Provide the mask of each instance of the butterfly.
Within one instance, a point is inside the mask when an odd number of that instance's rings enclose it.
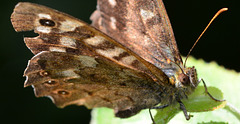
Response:
[[[179,103],[187,120],[190,118],[184,105],[181,101],[194,91],[200,82],[197,77],[197,73],[195,67],[185,67],[177,47],[171,25],[162,0],[139,0],[135,1],[123,0],[98,0],[98,7],[91,17],[93,22],[91,26],[82,21],[64,13],[49,8],[41,5],[25,2],[21,2],[17,4],[11,17],[11,21],[14,28],[17,32],[33,30],[40,35],[36,37],[25,37],[24,40],[27,46],[35,56],[29,62],[24,74],[26,76],[25,87],[33,85],[36,97],[48,96],[57,106],[62,108],[69,105],[83,105],[90,109],[98,107],[106,107],[114,109],[115,116],[122,118],[130,117],[136,114],[143,109],[162,108],[172,104]]]

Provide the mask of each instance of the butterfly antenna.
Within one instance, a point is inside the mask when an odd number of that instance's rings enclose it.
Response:
[[[181,70],[183,74],[185,74],[184,70],[182,68],[179,64],[175,62],[170,59],[167,59],[168,63],[172,62],[173,63],[177,65]]]
[[[184,67],[186,67],[186,63],[188,58],[194,47],[195,47],[199,40],[206,31],[211,24],[216,18],[217,17],[223,12],[228,10],[228,8],[223,8],[219,10],[214,16],[203,31],[198,38],[192,47],[189,51],[186,58],[184,63]]]

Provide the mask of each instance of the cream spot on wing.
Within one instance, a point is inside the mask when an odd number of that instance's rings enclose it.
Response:
[[[61,37],[60,42],[60,44],[68,47],[76,47],[76,40],[72,38],[66,37]]]
[[[99,18],[98,23],[99,26],[103,25],[102,24],[102,18]]]
[[[116,25],[116,19],[114,17],[110,17],[111,23],[111,28],[115,30],[117,28]]]
[[[68,102],[67,102],[62,106],[73,105],[71,104],[79,105],[79,106],[84,104],[86,102],[86,98],[83,98],[75,100]]]
[[[115,7],[117,3],[116,0],[108,0],[108,1],[112,7]]]
[[[124,57],[120,60],[121,62],[126,64],[131,65],[134,60],[135,60],[137,59],[133,56],[128,56]]]
[[[154,13],[148,10],[141,9],[140,11],[141,17],[142,15],[143,20],[152,19],[150,18],[154,17]]]
[[[42,13],[38,14],[39,18],[44,18],[51,19],[51,16],[49,14],[45,14]]]
[[[151,40],[148,35],[144,35],[144,39],[142,43],[142,46],[147,46],[152,45],[151,42]]]
[[[83,26],[84,25],[78,22],[70,20],[72,21],[68,20],[67,20],[62,22],[61,23],[61,24],[59,28],[61,31],[62,32],[74,31],[77,27]]]
[[[64,52],[66,52],[66,49],[65,48],[57,47],[49,47],[49,51]]]
[[[38,26],[37,28],[36,26],[36,31],[44,33],[50,33],[51,32],[51,28],[49,27],[42,26]]]
[[[100,44],[105,42],[105,38],[101,36],[96,36],[98,35],[95,36],[90,38],[84,39],[84,42],[90,45],[97,46]]]
[[[84,55],[80,56],[79,55],[79,60],[80,60],[82,65],[86,67],[96,67],[98,63],[95,59],[94,57],[86,56],[82,56]]]
[[[109,49],[105,50],[97,49],[96,52],[102,55],[107,57],[112,58],[115,56],[118,56],[122,53],[126,51],[121,48],[117,47],[113,48],[115,49]]]
[[[63,76],[68,77],[75,78],[79,78],[80,77],[76,72],[75,74],[74,69],[67,69],[69,70],[65,70],[60,72]]]

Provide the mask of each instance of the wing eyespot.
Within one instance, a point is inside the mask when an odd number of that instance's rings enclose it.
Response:
[[[43,76],[48,76],[50,74],[46,71],[40,71],[39,74],[40,76],[45,77]]]
[[[49,80],[50,81],[43,82],[45,83],[43,84],[52,85],[50,86],[55,85],[59,82],[53,80]]]
[[[71,94],[67,91],[63,90],[59,90],[57,93],[60,95],[68,95]]]
[[[42,26],[46,26],[53,27],[56,25],[55,22],[49,19],[40,19],[39,22]]]

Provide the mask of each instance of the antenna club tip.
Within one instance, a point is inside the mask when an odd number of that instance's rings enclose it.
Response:
[[[229,9],[227,8],[223,8],[219,11],[227,11]]]
[[[187,56],[184,63],[184,67],[186,67],[186,63],[189,56],[191,52],[195,46],[196,44],[202,36],[204,33],[208,28],[215,18],[223,12],[228,10],[228,8],[223,8],[219,10],[214,16],[206,27],[200,35],[192,47],[187,55]]]

